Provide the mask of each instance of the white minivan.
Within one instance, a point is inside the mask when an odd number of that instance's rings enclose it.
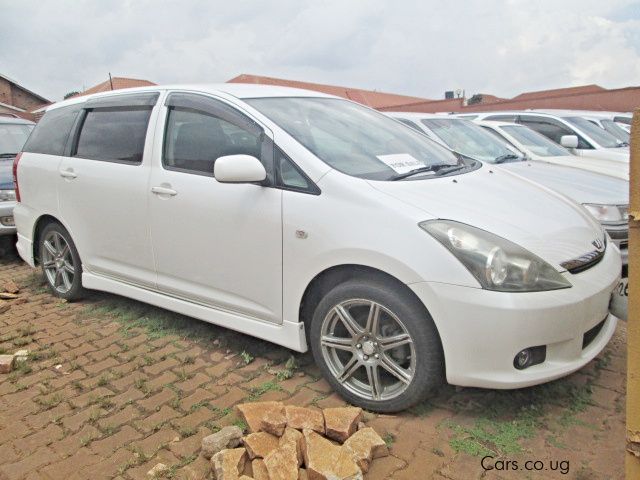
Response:
[[[616,327],[617,318],[609,313],[609,303],[620,276],[621,255],[597,221],[573,201],[523,178],[455,154],[383,114],[347,100],[313,92],[270,86],[227,84],[216,86],[147,87],[76,98],[49,107],[14,164],[17,204],[15,211],[20,256],[31,266],[40,265],[53,293],[68,300],[80,297],[83,288],[113,292],[211,322],[303,352],[309,347],[329,383],[348,401],[375,411],[397,411],[416,403],[445,379],[455,385],[495,388],[521,388],[558,378],[583,367],[605,347]]]

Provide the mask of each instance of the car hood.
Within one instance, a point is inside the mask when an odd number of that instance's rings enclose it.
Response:
[[[582,151],[584,155],[606,160],[610,160],[620,162],[624,162],[629,163],[630,153],[629,149],[625,147],[621,147],[619,148],[602,148],[591,150]]]
[[[586,210],[571,200],[546,188],[501,168],[485,165],[471,173],[426,180],[383,181],[368,181],[372,187],[424,212],[424,220],[439,218],[457,221],[483,229],[509,240],[527,249],[561,270],[560,263],[576,258],[594,250],[593,242],[597,239],[603,240],[604,234],[600,225]]]
[[[575,168],[547,163],[523,161],[519,162],[505,163],[498,166],[568,196],[579,203],[616,204],[628,204],[628,181],[613,177]]]

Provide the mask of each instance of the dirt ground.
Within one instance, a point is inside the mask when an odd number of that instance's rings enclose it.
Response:
[[[236,403],[255,400],[279,400],[296,405],[334,406],[344,404],[321,377],[309,354],[299,355],[267,343],[121,297],[94,292],[81,302],[67,304],[49,294],[38,275],[14,255],[0,259],[0,284],[13,279],[20,287],[19,299],[6,302],[12,307],[0,315],[0,354],[28,348],[30,358],[11,374],[0,376],[0,479],[143,479],[158,461],[170,466],[166,478],[209,479],[208,462],[198,454],[201,437],[227,424],[243,425],[232,410]],[[367,424],[374,427],[390,446],[391,456],[376,460],[365,479],[558,479],[622,479],[624,458],[625,345],[626,325],[622,323],[608,349],[579,373],[546,385],[511,392],[444,387],[437,396],[399,415],[366,415]]]

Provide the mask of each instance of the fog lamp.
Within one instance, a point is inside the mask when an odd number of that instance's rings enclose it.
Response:
[[[514,359],[513,364],[515,368],[519,370],[523,370],[537,364],[544,362],[546,358],[546,346],[536,346],[524,349],[517,353]]]

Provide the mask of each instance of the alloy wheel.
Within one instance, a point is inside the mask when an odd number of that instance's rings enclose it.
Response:
[[[409,332],[398,316],[379,303],[364,299],[352,299],[342,302],[331,309],[323,320],[321,331],[321,350],[324,359],[334,377],[350,392],[362,398],[377,401],[389,400],[402,394],[414,379],[416,364],[416,354],[413,340]]]
[[[63,236],[58,231],[51,231],[46,236],[43,243],[42,259],[42,263],[45,274],[50,285],[60,294],[65,294],[71,290],[73,284],[75,273],[75,267],[69,245]]]

